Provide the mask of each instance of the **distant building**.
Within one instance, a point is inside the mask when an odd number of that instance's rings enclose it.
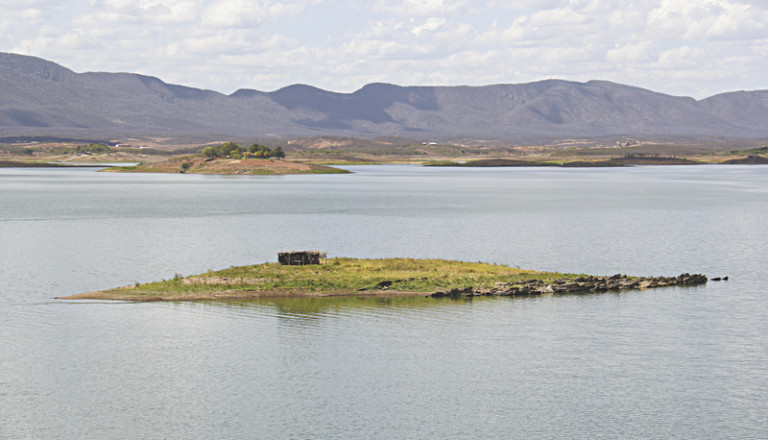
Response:
[[[278,253],[278,262],[283,265],[303,265],[320,264],[320,259],[325,259],[327,255],[326,252],[316,251],[292,251],[288,252],[282,252]]]

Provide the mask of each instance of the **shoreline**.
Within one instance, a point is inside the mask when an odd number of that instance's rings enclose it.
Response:
[[[100,164],[68,163],[46,162],[29,162],[9,160],[0,160],[0,168],[92,168],[107,167],[111,165]]]
[[[255,291],[224,291],[213,294],[195,295],[165,295],[161,292],[143,297],[113,295],[106,291],[98,291],[53,298],[60,300],[100,300],[140,302],[167,302],[190,301],[230,300],[284,298],[318,298],[341,297],[381,297],[434,296],[423,292],[413,292],[382,290],[377,291],[353,292],[344,291],[334,292],[299,292]]]

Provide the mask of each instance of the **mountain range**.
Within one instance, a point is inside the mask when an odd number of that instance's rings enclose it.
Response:
[[[381,83],[369,84],[352,93],[337,93],[305,85],[293,85],[271,92],[241,89],[229,95],[213,91],[165,83],[157,78],[138,74],[93,72],[78,73],[55,63],[38,58],[0,52],[0,139],[15,136],[61,136],[85,139],[153,136],[202,140],[207,139],[255,137],[339,136],[372,137],[392,136],[428,140],[471,138],[527,142],[577,137],[586,138],[625,136],[662,139],[667,138],[768,138],[768,90],[729,92],[698,100],[605,81],[574,82],[559,80],[547,80],[523,84],[501,84],[482,86],[429,86],[407,87]]]

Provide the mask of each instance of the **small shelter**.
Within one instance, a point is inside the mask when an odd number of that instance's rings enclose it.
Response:
[[[288,252],[278,252],[278,262],[283,265],[303,265],[320,264],[320,260],[326,258],[326,252],[316,251],[292,251]]]

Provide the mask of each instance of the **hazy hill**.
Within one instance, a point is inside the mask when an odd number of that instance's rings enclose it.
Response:
[[[272,92],[242,89],[230,95],[166,83],[154,77],[122,73],[76,73],[64,67],[38,58],[0,53],[0,136],[37,135],[77,136],[85,138],[158,136],[212,138],[218,137],[339,135],[348,136],[399,136],[428,139],[441,139],[462,137],[524,141],[570,137],[633,136],[648,138],[677,137],[699,138],[706,137],[768,138],[768,91],[724,93],[698,101],[688,97],[678,97],[605,81],[575,82],[552,80],[523,84],[505,84],[476,87],[404,87],[387,84],[370,84],[353,93],[336,93],[305,85],[294,85]]]

